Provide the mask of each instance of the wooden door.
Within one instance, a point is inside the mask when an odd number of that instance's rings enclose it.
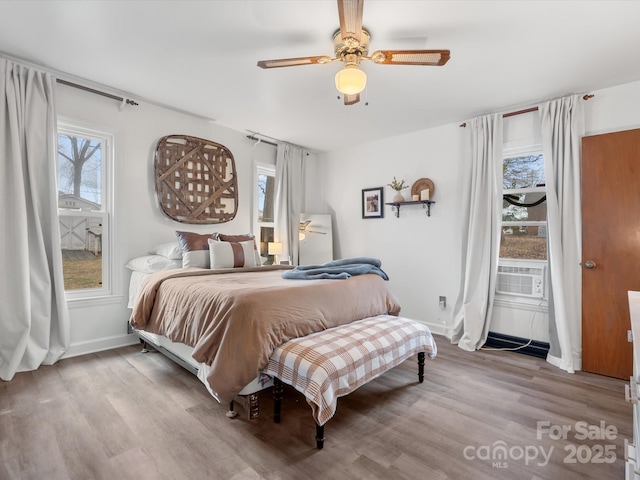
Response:
[[[618,378],[628,379],[632,374],[632,345],[628,341],[627,332],[630,328],[627,291],[640,289],[640,129],[584,137],[582,143],[582,346],[583,353],[582,368],[586,371]]]

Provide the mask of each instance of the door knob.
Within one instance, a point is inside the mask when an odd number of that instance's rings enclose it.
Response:
[[[594,269],[596,266],[595,262],[591,261],[586,261],[584,264],[585,268],[590,269]]]

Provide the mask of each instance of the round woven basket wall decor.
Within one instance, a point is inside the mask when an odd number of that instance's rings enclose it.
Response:
[[[194,224],[211,224],[228,222],[236,216],[238,205],[237,180],[235,162],[232,154],[225,146],[205,139],[183,135],[168,135],[158,141],[155,154],[155,171],[156,191],[162,211],[175,221]]]

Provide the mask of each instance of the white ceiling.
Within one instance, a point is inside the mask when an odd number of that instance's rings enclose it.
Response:
[[[218,124],[244,131],[252,131],[320,151],[340,149],[358,143],[464,120],[483,113],[504,111],[571,93],[580,93],[640,80],[640,55],[639,1],[523,1],[398,1],[366,0],[363,24],[371,33],[371,49],[451,49],[451,60],[443,67],[361,64],[368,75],[368,85],[359,104],[347,107],[337,98],[333,77],[341,65],[337,63],[262,70],[256,66],[257,60],[333,54],[332,36],[339,26],[336,0],[242,1],[0,1],[0,52],[172,107],[214,119]]]

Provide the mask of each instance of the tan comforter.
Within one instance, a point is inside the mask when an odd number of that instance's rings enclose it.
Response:
[[[388,313],[396,316],[400,310],[399,303],[382,278],[372,274],[355,276],[345,280],[290,280],[281,278],[281,269],[258,267],[245,269],[206,270],[201,269],[172,270],[155,273],[144,282],[130,320],[131,325],[135,328],[166,336],[171,340],[194,347],[193,359],[211,366],[207,380],[222,402],[228,402],[268,364],[269,358],[276,347],[291,339],[364,318]]]

